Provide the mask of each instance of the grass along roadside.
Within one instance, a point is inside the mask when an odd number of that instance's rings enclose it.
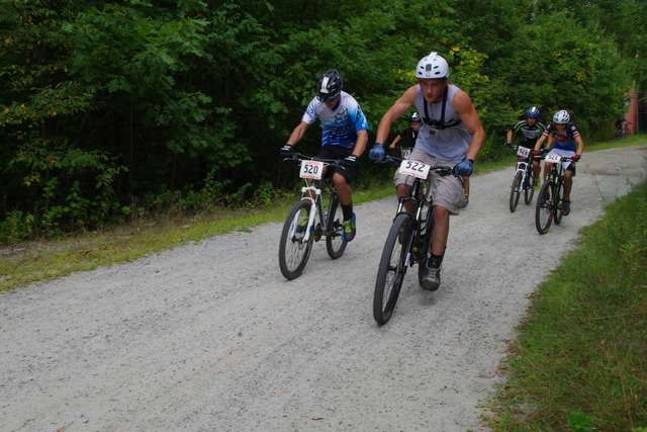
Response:
[[[144,220],[98,232],[80,234],[65,239],[32,242],[6,250],[0,256],[0,292],[9,290],[21,285],[61,277],[76,271],[91,270],[101,266],[133,261],[146,255],[164,250],[191,241],[197,241],[215,235],[236,231],[246,231],[259,224],[282,221],[296,198],[296,190],[295,194],[281,198],[268,207],[233,209],[224,208],[212,213],[192,217],[184,216],[155,220]],[[389,183],[366,190],[361,190],[354,193],[354,202],[358,204],[392,195],[393,188]]]
[[[490,408],[494,415],[488,420],[494,431],[647,431],[647,274],[647,183],[643,183],[631,193],[609,205],[604,218],[582,231],[578,247],[563,259],[562,263],[538,289],[533,296],[527,320],[519,327],[519,334],[503,367],[507,381],[500,389]]]
[[[272,203],[271,207],[235,209],[224,208],[209,214],[139,221],[97,232],[77,234],[71,237],[44,241],[35,241],[9,248],[0,249],[0,292],[9,290],[21,285],[61,277],[76,271],[91,270],[98,267],[130,261],[191,241],[196,241],[215,235],[238,230],[245,230],[264,223],[282,221],[296,196],[296,190],[294,195],[287,196]],[[357,204],[390,196],[394,191],[389,179],[385,179],[385,183],[354,192],[354,202]],[[593,144],[586,151],[645,144],[647,137],[642,135],[604,143]],[[509,159],[475,164],[475,175],[482,174],[512,165],[512,154]]]

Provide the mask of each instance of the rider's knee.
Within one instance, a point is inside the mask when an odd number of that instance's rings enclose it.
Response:
[[[410,186],[409,186],[405,184],[399,184],[396,186],[396,190],[399,197],[407,196],[409,194]]]
[[[443,207],[439,206],[434,206],[433,213],[434,220],[437,221],[445,219],[449,217],[449,210]]]
[[[336,186],[345,186],[348,184],[346,180],[342,175],[338,173],[334,173],[332,177],[333,184]]]

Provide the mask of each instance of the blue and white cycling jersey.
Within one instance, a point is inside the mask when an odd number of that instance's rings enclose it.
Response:
[[[308,124],[312,124],[318,117],[321,122],[322,134],[322,147],[331,146],[335,146],[352,150],[357,139],[357,133],[362,130],[367,130],[368,126],[366,118],[357,101],[349,94],[342,91],[340,101],[334,111],[330,109],[316,97],[310,102],[301,120]]]

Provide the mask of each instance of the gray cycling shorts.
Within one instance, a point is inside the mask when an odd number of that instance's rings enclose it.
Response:
[[[452,175],[446,176],[441,176],[431,171],[429,180],[432,187],[432,195],[434,202],[434,206],[446,208],[450,213],[455,215],[459,213],[459,209],[465,207],[466,203],[462,182],[459,178]],[[453,166],[454,163],[449,162],[438,159],[415,147],[407,159],[416,160],[433,166]],[[403,184],[411,186],[414,183],[415,177],[399,174],[397,170],[394,176],[394,182],[396,186]]]

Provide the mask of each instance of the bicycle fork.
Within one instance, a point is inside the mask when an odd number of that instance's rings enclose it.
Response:
[[[527,175],[528,163],[526,162],[517,162],[517,167],[514,177],[519,172],[523,173],[522,174],[521,180],[518,186],[517,192],[518,191],[519,192],[523,191],[523,190]]]
[[[321,200],[321,189],[314,186],[307,186],[302,188],[302,199],[307,199],[311,201],[311,203],[306,231],[304,235],[303,242],[308,242],[309,238],[310,238],[313,226],[318,213],[320,200]],[[312,198],[312,193],[314,193],[316,198]],[[292,225],[296,227],[296,222]],[[298,215],[294,216],[298,218]]]

